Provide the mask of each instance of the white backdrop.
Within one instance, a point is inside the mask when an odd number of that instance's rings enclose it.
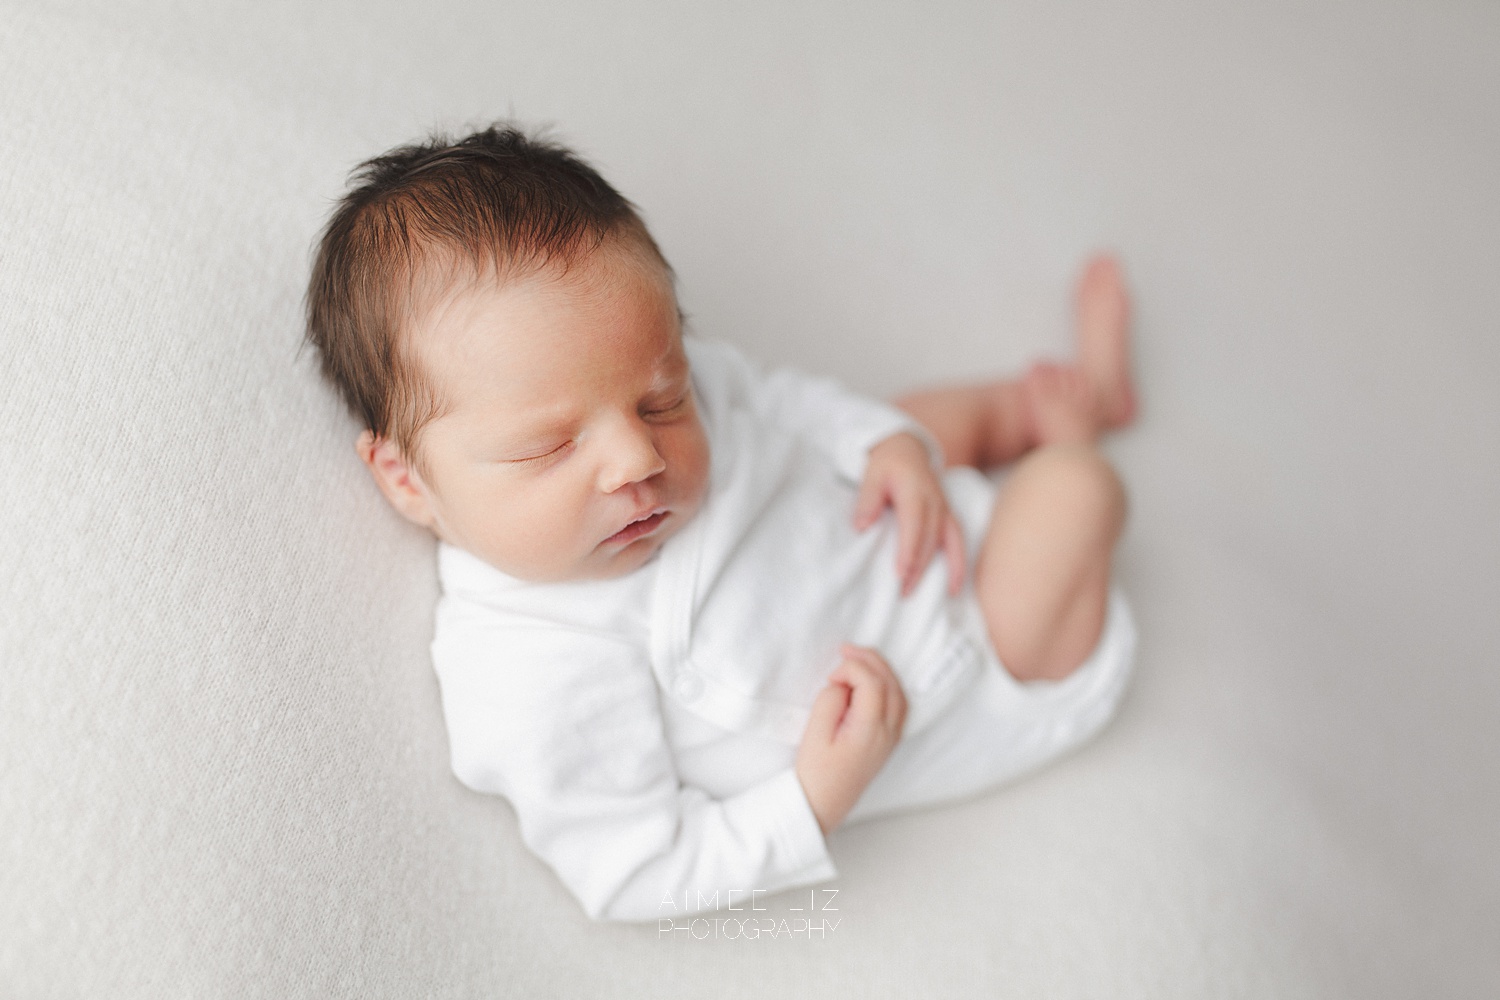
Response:
[[[1500,984],[1500,736],[1500,240],[1500,8],[1480,3],[1204,5],[760,3],[742,10],[685,3],[89,3],[0,0],[0,906],[0,996],[13,997],[929,996],[1336,997],[1488,994]],[[435,588],[431,543],[388,513],[351,452],[355,429],[298,350],[308,247],[354,162],[436,126],[459,127],[510,114],[552,124],[641,206],[678,275],[695,327],[882,394],[935,379],[1003,370],[1067,345],[1067,292],[1080,259],[1098,245],[1120,250],[1138,294],[1143,421],[1112,444],[1135,504],[1119,571],[1142,624],[1138,679],[1115,726],[1083,752],[1020,785],[970,803],[836,833],[840,926],[824,940],[661,940],[655,927],[594,926],[518,840],[511,810],[453,781],[426,647]],[[769,901],[774,918],[796,919],[794,895]]]

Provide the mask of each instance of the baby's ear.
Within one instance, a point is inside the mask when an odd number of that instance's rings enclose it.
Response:
[[[372,431],[365,429],[355,442],[356,452],[367,467],[383,495],[400,514],[414,523],[430,529],[435,526],[428,490],[420,476],[394,442],[387,438],[375,436]]]

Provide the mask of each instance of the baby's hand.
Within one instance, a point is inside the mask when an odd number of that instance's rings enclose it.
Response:
[[[897,572],[902,582],[902,596],[909,594],[941,543],[949,565],[949,593],[958,594],[964,578],[964,549],[961,531],[929,462],[927,449],[915,435],[902,432],[884,440],[870,449],[867,466],[855,506],[854,527],[862,532],[876,521],[887,504],[894,509],[898,528]]]
[[[901,735],[907,702],[897,679],[884,659],[872,649],[847,645],[841,649],[844,657],[815,701],[798,753],[795,770],[811,808],[825,835],[837,827],[852,809],[862,792],[882,767]]]

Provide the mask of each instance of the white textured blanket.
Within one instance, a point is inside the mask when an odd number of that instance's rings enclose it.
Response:
[[[1500,983],[1500,742],[1500,302],[1500,240],[1500,9],[1483,4],[1156,6],[874,4],[328,3],[0,2],[0,996],[15,997],[967,996],[1332,997],[1493,995]],[[682,930],[592,925],[518,838],[509,808],[452,780],[427,645],[435,590],[433,544],[386,509],[351,451],[355,429],[298,349],[308,247],[349,166],[436,124],[459,126],[508,114],[552,122],[640,205],[680,275],[686,311],[761,357],[835,374],[870,392],[1014,366],[1036,351],[1065,349],[1066,290],[1084,253],[1103,244],[1121,251],[1137,293],[1144,419],[1113,445],[1135,502],[1120,571],[1141,625],[1138,677],[1114,726],[1083,751],[1018,786],[964,805],[856,827],[834,836],[838,896],[771,896],[757,913]]]

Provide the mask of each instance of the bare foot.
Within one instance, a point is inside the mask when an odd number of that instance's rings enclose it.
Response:
[[[1096,396],[1089,380],[1080,367],[1043,361],[1034,363],[1022,380],[1022,384],[1035,443],[1039,445],[1093,443],[1099,430]]]
[[[1078,363],[1093,391],[1100,429],[1112,429],[1129,425],[1136,417],[1137,401],[1131,372],[1129,335],[1130,305],[1118,262],[1110,255],[1100,254],[1090,260],[1079,283],[1077,310]]]

